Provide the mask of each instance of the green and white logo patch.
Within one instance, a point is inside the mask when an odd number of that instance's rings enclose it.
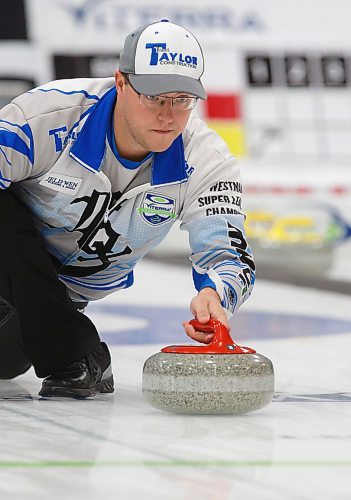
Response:
[[[153,193],[145,193],[142,202],[141,206],[137,210],[138,212],[147,223],[153,225],[158,225],[163,224],[177,217],[175,210],[176,206],[176,200],[171,197]]]

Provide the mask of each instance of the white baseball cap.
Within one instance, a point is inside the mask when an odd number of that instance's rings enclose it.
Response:
[[[206,93],[200,79],[204,70],[204,63],[202,49],[194,35],[182,27],[164,19],[137,29],[127,36],[120,58],[119,68],[121,72],[127,73],[132,85],[138,93],[149,95],[156,95],[174,92],[185,92],[206,100]]]

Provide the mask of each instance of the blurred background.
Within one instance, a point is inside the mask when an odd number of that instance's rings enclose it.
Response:
[[[347,293],[351,291],[350,237],[351,233],[351,38],[349,24],[350,6],[348,0],[283,0],[230,0],[168,3],[154,0],[1,0],[0,37],[0,107],[22,92],[51,80],[64,78],[112,76],[116,68],[125,36],[136,27],[165,18],[182,25],[193,32],[203,46],[206,62],[203,80],[208,92],[208,101],[199,103],[196,113],[221,135],[240,163],[244,184],[244,208],[247,214],[246,226],[248,237],[254,251],[258,268],[258,277]],[[150,257],[173,263],[187,262],[188,249],[187,234],[179,233],[176,226]]]

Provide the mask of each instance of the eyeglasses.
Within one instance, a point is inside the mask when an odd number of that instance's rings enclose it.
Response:
[[[173,97],[158,95],[148,95],[142,94],[135,90],[130,81],[128,77],[124,75],[126,80],[129,84],[133,90],[139,97],[140,102],[146,107],[152,109],[161,109],[165,104],[167,100],[170,100],[172,107],[176,110],[183,111],[190,110],[194,109],[198,100],[198,97],[188,96],[181,96]]]

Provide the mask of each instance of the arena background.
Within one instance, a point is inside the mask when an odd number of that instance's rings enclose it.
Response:
[[[42,384],[32,369],[13,380],[0,380],[0,499],[13,500],[97,500],[283,500],[350,500],[351,437],[350,430],[351,407],[350,376],[351,325],[350,200],[351,59],[350,0],[208,0],[167,2],[143,0],[0,0],[0,107],[29,88],[57,78],[111,75],[116,68],[124,37],[137,26],[165,18],[186,26],[200,39],[207,57],[204,79],[209,99],[195,110],[225,138],[239,161],[244,180],[247,233],[255,251],[258,275],[253,294],[230,321],[234,341],[257,350],[272,361],[275,372],[275,393],[271,404],[255,413],[233,416],[176,415],[152,408],[142,396],[142,368],[145,360],[166,345],[188,343],[180,323],[192,317],[188,308],[194,293],[185,232],[174,230],[153,255],[136,266],[134,286],[90,304],[86,311],[110,349],[116,386],[114,395],[103,394],[88,400],[50,400],[37,396]]]
[[[57,78],[92,77],[110,76],[115,70],[125,36],[136,27],[165,17],[190,29],[202,43],[207,58],[203,80],[208,92],[208,101],[199,104],[196,112],[220,133],[240,162],[245,189],[244,194],[248,236],[255,252],[259,276],[350,293],[351,266],[349,262],[351,213],[350,209],[351,111],[351,40],[346,0],[309,0],[300,4],[292,0],[222,0],[218,3],[207,1],[189,6],[189,2],[177,2],[176,6],[156,1],[84,0],[2,0],[2,15],[0,21],[0,106],[5,105],[10,99],[32,87]],[[153,257],[175,263],[183,260],[187,252],[186,235],[174,229],[165,242],[154,252]]]

